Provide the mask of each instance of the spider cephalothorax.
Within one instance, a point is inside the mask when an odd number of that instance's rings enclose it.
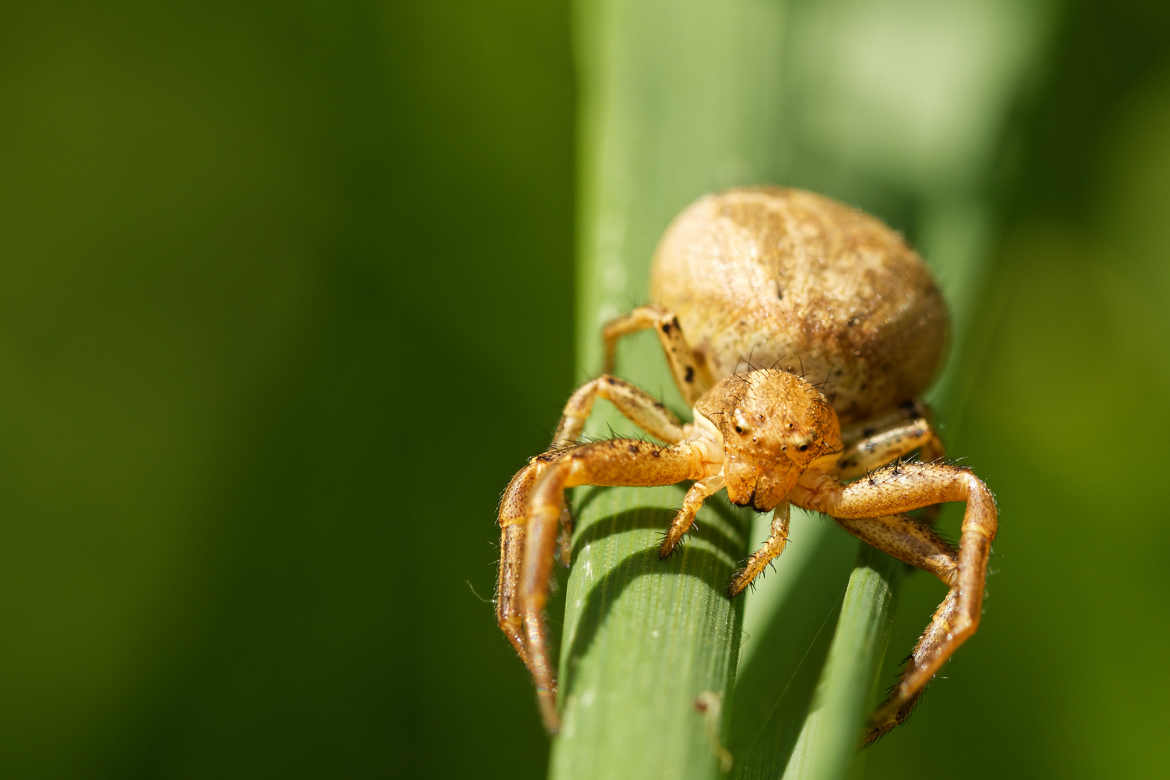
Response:
[[[946,338],[947,318],[941,295],[921,259],[893,231],[871,217],[811,192],[763,188],[735,190],[701,199],[678,217],[664,236],[655,259],[653,282],[655,305],[641,307],[605,326],[606,374],[582,386],[569,399],[549,450],[533,459],[511,480],[500,503],[501,551],[497,606],[498,623],[532,674],[546,727],[554,731],[560,722],[543,612],[559,531],[566,562],[570,521],[564,489],[578,485],[659,485],[692,482],[662,541],[659,555],[668,557],[691,526],[703,501],[725,488],[732,503],[773,511],[770,536],[730,580],[729,595],[738,595],[786,547],[790,504],[825,513],[857,538],[939,578],[949,591],[913,650],[900,681],[872,718],[865,737],[871,741],[903,721],[932,675],[978,627],[990,545],[997,531],[997,510],[990,491],[971,471],[942,463],[943,448],[917,398],[938,368]],[[658,334],[679,389],[692,408],[694,423],[684,425],[655,398],[611,374],[615,344],[625,334],[651,328]],[[631,439],[578,443],[596,397],[604,398],[663,445]],[[966,504],[957,548],[933,532],[928,512],[915,521],[902,513],[953,501]],[[833,379],[826,395],[799,375],[806,364],[812,375]],[[779,368],[754,370],[743,356],[750,355]],[[900,461],[917,450],[925,462]]]
[[[840,429],[836,413],[820,391],[799,377],[780,370],[757,370],[744,375],[734,375],[721,381],[695,405],[695,415],[707,417],[720,434],[724,460],[722,471],[729,499],[734,503],[766,512],[781,502],[810,464],[824,459],[822,467],[831,467],[833,457],[842,451]]]

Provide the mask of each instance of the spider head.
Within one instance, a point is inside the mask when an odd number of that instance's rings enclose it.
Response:
[[[800,377],[776,369],[762,369],[723,379],[696,404],[696,410],[713,422],[723,438],[725,486],[730,500],[739,505],[750,505],[759,511],[767,511],[781,503],[803,473],[818,460],[832,458],[842,450],[839,421],[834,410],[822,393]]]

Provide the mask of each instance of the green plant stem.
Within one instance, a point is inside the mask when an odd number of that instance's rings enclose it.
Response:
[[[649,264],[656,242],[672,216],[690,201],[713,189],[776,178],[779,149],[778,87],[782,21],[774,7],[755,3],[630,3],[608,0],[578,5],[579,56],[581,80],[581,172],[578,336],[579,374],[583,379],[600,369],[600,327],[603,321],[646,300]],[[736,563],[747,554],[747,518],[718,499],[698,516],[699,529],[669,561],[659,561],[655,547],[683,495],[683,487],[653,489],[583,489],[576,493],[575,559],[568,584],[560,672],[564,726],[552,749],[553,778],[708,778],[718,776],[718,719],[712,724],[695,707],[696,698],[706,693],[723,698],[734,675],[744,601],[727,599],[724,590]],[[684,412],[653,337],[636,338],[619,353],[618,372],[652,392],[663,391],[669,404]],[[597,437],[636,430],[600,404],[588,433]]]
[[[890,618],[901,567],[899,563],[871,548],[863,546],[845,592],[837,625],[813,702],[785,768],[784,778],[811,778],[842,777],[854,765],[861,732],[859,726],[869,713],[876,681],[888,644],[891,626]]]

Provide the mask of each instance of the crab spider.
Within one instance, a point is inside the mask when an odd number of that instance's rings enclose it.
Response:
[[[790,188],[736,188],[701,198],[680,213],[666,231],[655,254],[650,281],[651,303],[605,325],[606,374],[584,385],[570,397],[550,449],[530,461],[509,483],[498,510],[502,538],[497,607],[498,623],[531,672],[546,727],[557,729],[556,689],[548,654],[543,614],[559,527],[566,562],[571,521],[563,491],[574,485],[656,485],[692,482],[659,550],[665,558],[691,526],[698,508],[710,496],[724,489],[732,502],[774,512],[770,536],[732,579],[728,592],[736,596],[785,548],[790,504],[823,512],[861,540],[939,578],[949,590],[914,650],[897,686],[873,716],[864,736],[870,742],[904,720],[929,679],[978,626],[990,545],[997,528],[997,510],[988,488],[970,470],[942,464],[943,447],[918,399],[941,365],[950,324],[944,300],[926,265],[898,233],[871,216],[822,195]],[[693,410],[693,422],[685,425],[646,393],[611,375],[615,345],[622,336],[646,328],[657,333],[679,390]],[[666,446],[625,439],[582,444],[577,443],[596,397],[608,399],[627,417]],[[938,503],[967,504],[957,549],[929,527]],[[897,460],[916,450],[926,463],[902,463]],[[823,391],[804,379],[805,375],[830,380]],[[902,514],[923,508],[917,521]],[[755,370],[752,358],[772,369]]]
[[[888,463],[933,440],[928,427],[916,421],[877,432],[845,445],[837,414],[822,392],[799,376],[779,369],[761,369],[725,377],[700,396],[693,407],[693,423],[683,424],[661,404],[631,384],[607,374],[584,385],[569,399],[550,450],[532,459],[510,482],[500,503],[501,553],[497,608],[498,623],[533,676],[544,725],[552,732],[559,727],[555,680],[548,652],[544,613],[559,528],[568,521],[564,491],[578,485],[663,485],[692,482],[658,552],[666,558],[691,526],[700,505],[722,489],[735,504],[773,513],[771,535],[729,582],[729,595],[738,595],[786,546],[790,505],[826,513],[855,536],[906,563],[933,573],[949,591],[917,644],[897,686],[872,717],[864,738],[870,742],[905,719],[920,693],[939,668],[978,627],[989,552],[997,527],[997,511],[991,492],[970,470],[940,463]],[[621,438],[575,445],[595,397],[610,400],[625,416],[666,445]],[[966,503],[957,550],[927,526],[906,517],[902,513],[945,502]]]

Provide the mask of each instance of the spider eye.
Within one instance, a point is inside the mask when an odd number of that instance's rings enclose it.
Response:
[[[734,426],[735,433],[743,435],[746,432],[751,430],[751,426],[748,421],[742,409],[736,408],[733,414]]]
[[[797,446],[796,450],[803,452],[809,450],[810,444],[806,442],[801,444]]]

